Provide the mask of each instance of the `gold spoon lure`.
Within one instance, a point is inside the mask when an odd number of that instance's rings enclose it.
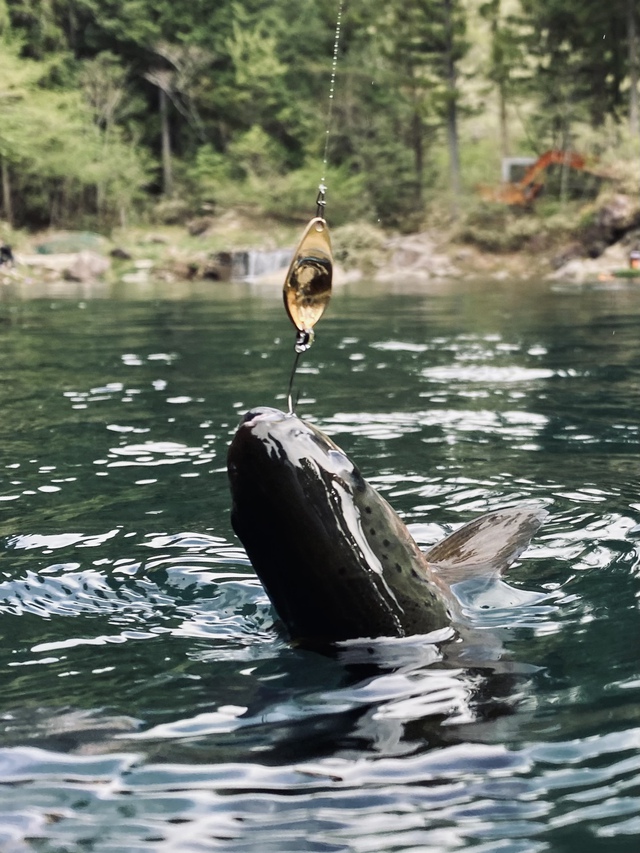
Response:
[[[288,396],[289,414],[293,414],[292,391],[293,382],[300,354],[308,350],[313,341],[314,333],[313,328],[325,311],[331,296],[333,268],[333,257],[328,227],[323,215],[325,203],[325,187],[321,184],[318,195],[316,216],[310,220],[295,251],[284,282],[283,297],[286,311],[297,331],[295,347],[296,356],[290,379]]]

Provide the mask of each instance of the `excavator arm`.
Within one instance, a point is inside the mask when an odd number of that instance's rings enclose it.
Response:
[[[575,152],[552,149],[543,154],[529,167],[520,181],[516,183],[506,183],[497,188],[482,186],[477,189],[485,200],[497,202],[515,206],[528,206],[539,195],[543,188],[544,184],[537,180],[551,164],[561,164],[577,170],[586,170],[586,161],[583,156]]]

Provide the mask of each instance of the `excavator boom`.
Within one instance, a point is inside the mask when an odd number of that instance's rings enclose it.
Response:
[[[515,183],[506,183],[497,188],[485,186],[478,187],[479,192],[485,200],[503,203],[512,206],[525,206],[530,205],[543,189],[544,184],[537,180],[551,164],[561,164],[577,170],[586,170],[586,161],[583,156],[575,152],[552,149],[541,155],[527,170],[521,180]]]

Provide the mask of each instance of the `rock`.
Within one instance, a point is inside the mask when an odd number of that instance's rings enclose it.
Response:
[[[67,268],[65,268],[63,274],[64,278],[71,281],[86,282],[91,281],[101,276],[110,269],[111,264],[109,259],[95,252],[87,250],[77,253],[74,259]]]
[[[564,281],[577,283],[581,283],[589,279],[595,279],[600,271],[597,265],[597,262],[592,259],[579,259],[575,258],[570,260],[560,267],[553,273],[546,277],[550,280],[557,281]]]
[[[199,236],[204,234],[212,227],[214,220],[212,216],[202,216],[190,220],[187,224],[187,229],[190,236]]]
[[[608,247],[604,253],[597,258],[572,258],[547,277],[548,279],[580,283],[591,281],[604,280],[610,277],[616,269],[628,267],[628,250],[622,243],[618,242]]]
[[[110,253],[111,257],[117,260],[131,260],[132,258],[131,254],[122,248],[117,246],[116,248],[112,249]]]
[[[454,265],[448,255],[437,252],[434,241],[426,234],[418,234],[395,238],[389,242],[388,246],[391,251],[390,261],[376,273],[375,278],[379,280],[388,280],[399,277],[421,279],[457,277],[461,274],[459,269]]]
[[[640,249],[640,227],[634,227],[626,233],[621,242],[624,247],[629,250],[633,249],[636,250]]]
[[[21,255],[17,257],[18,263],[52,272],[68,280],[84,282],[93,280],[101,276],[109,269],[111,264],[109,258],[92,251],[88,250],[75,253],[66,253],[43,255]]]
[[[601,207],[598,213],[597,220],[597,224],[600,229],[605,229],[614,232],[623,232],[634,226],[637,222],[640,212],[636,204],[628,195],[617,194]]]
[[[551,267],[555,270],[559,269],[572,260],[584,257],[585,251],[584,247],[579,241],[574,241],[562,249],[551,258],[550,263]]]
[[[594,222],[582,230],[581,241],[585,249],[584,253],[592,258],[597,258],[604,253],[608,246],[615,243],[625,236],[629,231],[640,226],[640,208],[635,200],[626,195],[618,194],[612,197],[599,208]]]
[[[454,257],[456,261],[465,262],[472,261],[474,257],[474,252],[472,248],[468,247],[463,247],[456,250]]]
[[[622,240],[608,247],[598,260],[600,266],[607,269],[626,267],[628,266],[628,248]]]
[[[230,281],[233,269],[233,253],[229,252],[218,252],[207,259],[200,272],[200,277],[211,280],[218,281]]]

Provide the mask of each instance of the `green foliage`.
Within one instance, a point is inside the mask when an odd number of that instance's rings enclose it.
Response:
[[[228,183],[231,179],[231,172],[228,158],[212,145],[208,143],[198,149],[193,163],[186,168],[184,177],[187,188],[201,203],[215,203],[220,186]]]
[[[319,177],[318,167],[315,162],[288,173],[277,180],[266,183],[262,188],[261,203],[265,212],[281,218],[295,218],[302,221],[315,213],[315,199],[318,191]],[[351,174],[346,167],[334,167],[327,170],[326,177],[329,220],[335,226],[349,221],[352,217],[364,217],[371,213],[361,175]]]
[[[606,3],[596,0],[522,0],[522,6],[532,28],[528,46],[530,52],[537,60],[537,69],[532,83],[540,97],[543,109],[538,122],[539,129],[546,128],[550,137],[561,142],[568,140],[572,123],[585,118],[596,126],[602,123],[607,115],[620,116],[620,110],[624,103],[623,87],[628,71],[628,15],[633,8],[629,0],[610,0]]]
[[[502,205],[478,204],[475,209],[468,212],[458,236],[461,241],[473,244],[486,251],[495,252],[511,252],[525,249],[535,239],[538,244],[547,239],[549,229],[542,218],[512,211]]]
[[[0,154],[4,169],[4,207],[11,198],[11,210],[4,210],[5,216],[26,225],[67,224],[90,211],[100,220],[122,218],[132,206],[146,179],[141,155],[124,141],[120,129],[114,127],[108,135],[93,121],[90,109],[78,92],[44,89],[40,83],[49,70],[46,63],[19,58],[17,46],[5,41],[0,52],[0,77],[4,82],[4,89],[0,95]]]
[[[358,217],[402,230],[421,226],[429,206],[443,209],[454,194],[462,210],[477,183],[498,183],[500,156],[582,144],[617,166],[623,151],[634,147],[620,130],[629,90],[632,49],[640,31],[640,12],[631,0],[410,0],[348,0],[342,25],[334,100],[328,100],[338,0],[191,0],[0,0],[0,150],[4,179],[3,205],[19,224],[86,221],[105,224],[141,205],[153,209],[164,192],[163,209],[193,214],[204,206],[240,206],[296,219],[311,209],[326,152],[330,194],[329,215],[338,222]],[[488,102],[498,116],[481,115]],[[518,151],[515,139],[527,139]]]
[[[377,227],[365,221],[351,221],[333,231],[332,244],[336,261],[347,270],[356,269],[361,271],[365,274],[372,273],[383,265],[388,253],[384,233]]]
[[[251,176],[267,179],[274,177],[282,172],[286,157],[286,153],[281,145],[275,140],[259,125],[254,125],[246,132],[237,136],[230,145],[227,152],[232,173],[245,179]]]

